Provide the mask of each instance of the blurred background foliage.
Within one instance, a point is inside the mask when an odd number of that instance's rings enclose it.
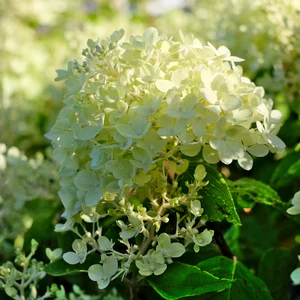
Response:
[[[0,138],[0,210],[0,263],[13,259],[15,247],[23,247],[28,252],[31,238],[35,238],[40,244],[40,249],[60,247],[64,249],[69,247],[67,237],[53,232],[54,224],[59,221],[62,210],[57,194],[58,186],[57,167],[51,159],[49,141],[43,136],[51,127],[61,107],[65,88],[62,84],[54,82],[55,70],[64,67],[70,59],[77,58],[89,38],[95,40],[123,27],[127,33],[140,33],[149,26],[156,26],[160,31],[180,38],[180,30],[185,34],[192,33],[204,43],[210,42],[215,46],[224,45],[230,49],[232,54],[246,59],[241,64],[245,74],[258,85],[262,85],[275,103],[275,108],[283,112],[283,125],[279,133],[280,138],[285,141],[287,148],[284,154],[275,157],[270,154],[264,158],[258,158],[250,172],[246,172],[235,166],[228,168],[220,165],[219,169],[232,181],[247,176],[271,185],[278,193],[282,201],[288,203],[300,186],[300,28],[300,0],[220,0],[210,1],[198,0],[154,1],[118,0],[22,0],[1,0],[1,17],[0,21],[1,35]],[[266,281],[274,299],[286,299],[290,287],[286,283],[281,293],[276,293],[276,283],[271,277],[272,272],[284,277],[288,283],[289,274],[297,265],[298,244],[300,239],[297,218],[289,218],[282,213],[282,208],[260,204],[252,207],[239,203],[243,227],[228,227],[225,236],[234,254]],[[80,276],[61,280],[68,290],[75,283],[80,283]],[[280,273],[278,263],[283,259],[288,262],[284,272]],[[37,250],[38,259],[46,261],[45,252]]]
[[[94,40],[122,27],[129,33],[138,33],[150,26],[155,26],[162,32],[178,37],[180,29],[184,34],[192,33],[204,43],[209,42],[216,46],[226,45],[232,53],[245,59],[242,65],[245,75],[264,87],[268,95],[275,99],[277,108],[283,112],[286,121],[292,113],[300,114],[299,82],[300,52],[300,26],[299,15],[300,5],[298,0],[278,0],[274,1],[264,0],[253,1],[247,0],[218,0],[211,2],[198,0],[154,1],[101,0],[55,1],[29,0],[25,1],[9,0],[2,0],[1,30],[2,34],[2,52],[1,117],[1,140],[8,146],[16,146],[31,155],[40,150],[44,150],[49,144],[43,136],[50,127],[60,108],[64,87],[54,81],[55,69],[64,67],[71,58],[79,58],[78,53],[85,47],[88,37]]]

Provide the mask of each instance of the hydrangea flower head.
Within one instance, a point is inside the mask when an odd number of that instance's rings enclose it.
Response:
[[[125,32],[120,29],[98,43],[89,41],[89,47],[82,52],[86,59],[81,65],[76,61],[69,63],[68,70],[58,70],[58,80],[64,80],[68,90],[64,100],[65,105],[51,131],[47,136],[54,143],[54,158],[61,163],[60,175],[71,182],[68,186],[63,185],[60,194],[67,210],[76,197],[81,204],[91,206],[111,194],[121,194],[126,186],[133,187],[145,184],[151,179],[151,171],[156,162],[168,160],[171,155],[179,156],[198,156],[202,148],[203,159],[209,163],[221,162],[228,164],[235,160],[246,170],[251,169],[253,163],[252,156],[263,156],[270,152],[281,152],[285,145],[276,135],[280,126],[281,112],[272,109],[273,105],[272,100],[264,98],[264,90],[243,76],[242,68],[234,64],[243,60],[231,55],[226,47],[222,46],[217,49],[210,44],[202,45],[199,40],[192,36],[182,37],[182,41],[176,41],[169,37],[159,34],[155,28],[149,28],[140,36],[131,36],[129,41],[121,41]]]
[[[160,275],[167,269],[167,265],[185,253],[187,247],[191,244],[196,252],[211,242],[214,232],[204,227],[208,219],[201,205],[200,189],[207,185],[205,165],[199,164],[201,157],[208,163],[222,162],[228,165],[235,160],[246,170],[252,169],[252,156],[264,156],[269,152],[281,152],[286,145],[276,136],[280,123],[280,113],[272,108],[273,102],[264,98],[264,91],[242,75],[242,68],[234,64],[242,60],[231,55],[226,47],[214,48],[211,44],[203,45],[192,36],[182,37],[180,42],[159,34],[155,28],[149,28],[140,36],[131,36],[128,41],[122,42],[124,30],[115,31],[109,38],[94,42],[89,40],[87,49],[82,52],[86,59],[81,65],[77,61],[69,62],[67,70],[58,70],[57,80],[65,80],[67,91],[64,100],[65,106],[60,113],[55,124],[47,136],[54,145],[53,157],[60,163],[61,188],[59,195],[65,208],[63,215],[68,221],[55,227],[57,231],[72,230],[82,238],[73,242],[73,250],[64,254],[63,258],[70,264],[83,263],[89,253],[96,251],[101,255],[100,264],[91,266],[88,271],[90,279],[97,282],[100,289],[104,288],[118,276],[126,276],[135,264],[141,276]],[[110,217],[118,233],[118,240],[107,235],[100,219]],[[189,174],[192,181],[186,181],[184,188],[178,179],[189,169],[189,158],[197,157],[194,175]],[[85,223],[93,223],[91,232],[85,227]],[[169,230],[165,229],[171,219]]]

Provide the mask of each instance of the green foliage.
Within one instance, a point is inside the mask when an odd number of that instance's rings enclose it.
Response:
[[[281,248],[277,248],[269,249],[263,256],[261,261],[259,265],[257,274],[265,283],[267,285],[274,300],[286,300],[290,299],[289,290],[290,292],[290,275],[297,265],[297,250],[299,251],[299,247],[296,249],[292,250],[285,249]]]
[[[278,196],[277,192],[268,185],[262,182],[249,178],[242,178],[238,180],[233,182],[228,182],[230,186],[230,190],[234,199],[241,207],[246,208],[254,208],[255,203],[259,203],[267,205],[285,205],[281,201],[279,196]]]
[[[241,263],[236,260],[231,260],[225,257],[218,256],[202,262],[197,265],[197,267],[204,271],[210,272],[215,276],[226,279],[230,281],[230,286],[225,290],[217,294],[206,295],[198,299],[204,300],[209,299],[218,299],[222,300],[229,299],[240,299],[251,300],[255,299],[264,300],[273,300],[265,284],[248,269]]]
[[[36,298],[36,288],[38,281],[44,278],[46,274],[43,270],[44,263],[40,262],[33,258],[38,247],[38,243],[33,239],[31,241],[31,245],[29,254],[27,255],[19,249],[16,250],[15,264],[9,261],[0,266],[0,287],[4,289],[6,294],[10,297],[14,299],[25,299],[25,295],[29,292],[31,297]],[[45,298],[49,298],[52,294],[48,288],[46,292],[43,296]]]
[[[280,218],[281,214],[269,206],[256,205],[250,213],[241,213],[241,220],[243,225],[240,229],[239,234],[237,234],[237,242],[239,246],[240,253],[236,253],[242,255],[238,257],[239,260],[244,262],[247,266],[252,265],[256,261],[260,259],[267,249],[275,247],[280,243],[279,239],[277,226],[280,226]]]
[[[238,259],[242,259],[243,256],[241,250],[241,245],[240,238],[244,228],[234,224],[225,232],[224,237],[228,246],[234,254]]]
[[[210,243],[212,244],[206,245],[207,246],[201,248],[199,252],[197,253],[194,252],[193,249],[187,249],[186,253],[180,258],[180,262],[190,265],[196,265],[200,262],[207,259],[212,258],[212,257],[221,255],[221,253],[219,248],[216,244]]]
[[[24,235],[24,247],[23,245],[25,251],[29,251],[31,239],[35,238],[41,246],[45,247],[47,244],[51,235],[45,235],[45,231],[46,232],[52,233],[54,228],[53,221],[54,217],[57,213],[61,207],[58,202],[52,201],[43,201],[40,199],[35,199],[25,205],[26,210],[31,211],[39,210],[45,212],[35,217],[31,226]],[[43,228],[43,230],[40,229]]]
[[[94,255],[90,255],[83,264],[76,265],[71,265],[61,258],[45,266],[45,272],[50,275],[53,276],[62,276],[79,273],[86,272],[87,274],[87,271],[91,264],[99,263],[100,259],[99,255],[95,254]]]
[[[213,275],[206,271],[203,271],[197,267],[184,264],[180,263],[173,263],[167,270],[164,274],[157,278],[149,278],[148,281],[155,290],[165,299],[169,299],[170,300],[183,298],[181,297],[191,296],[204,294],[210,292],[218,292],[230,287],[231,279],[221,279]]]
[[[280,160],[274,172],[271,177],[270,182],[270,183],[274,185],[278,188],[289,185],[295,181],[299,184],[300,172],[300,152],[299,150],[297,151],[292,151],[292,152],[288,154]]]
[[[280,138],[281,137],[285,139],[284,140],[287,146],[293,148],[300,140],[300,121],[299,119],[291,118],[284,123],[280,130],[278,134]]]
[[[234,204],[233,199],[226,181],[220,173],[211,166],[206,165],[207,174],[204,180],[208,180],[208,185],[203,188],[198,194],[203,198],[202,203],[204,210],[208,216],[211,221],[221,221],[225,219],[229,222],[240,225],[241,223]]]
[[[71,1],[25,1],[11,0],[6,2],[1,24],[2,36],[2,78],[0,110],[0,298],[73,300],[158,299],[264,299],[287,300],[294,297],[300,281],[300,269],[297,263],[300,215],[300,129],[299,125],[300,11],[298,0],[272,2],[264,0],[187,1],[187,9],[170,9],[153,1]],[[43,137],[55,122],[54,128],[46,136],[55,146],[51,160],[48,141]],[[83,50],[84,61],[70,60],[77,57],[88,36],[87,48]],[[61,66],[54,80],[54,69]],[[232,260],[220,255],[238,257]]]

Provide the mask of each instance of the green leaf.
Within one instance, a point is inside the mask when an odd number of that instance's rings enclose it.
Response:
[[[207,214],[210,221],[221,221],[225,219],[229,222],[240,225],[240,219],[237,213],[233,199],[229,189],[225,180],[219,172],[209,165],[204,165],[207,173],[205,178],[209,183],[203,189],[198,192],[202,196],[201,203],[204,209],[204,213]]]
[[[274,300],[288,300],[291,298],[290,291],[290,274],[297,266],[298,261],[296,253],[293,253],[293,251],[286,249],[279,249],[274,248],[267,251],[264,255],[258,268],[258,276],[265,282],[269,289]]]
[[[298,178],[299,180],[300,174],[300,159],[294,163],[288,170],[287,175],[293,178]]]
[[[84,263],[82,264],[71,265],[64,261],[62,258],[55,261],[54,262],[47,265],[44,270],[50,275],[53,276],[62,276],[79,273],[83,272],[87,272],[88,269],[91,265],[99,263],[101,258],[100,255],[98,255],[94,253],[95,254],[90,254],[86,259]]]
[[[280,161],[272,175],[271,178],[270,182],[278,188],[289,185],[292,182],[298,177],[299,179],[300,173],[300,151],[294,151],[286,156],[282,159]]]
[[[25,253],[30,252],[31,244],[31,240],[34,239],[39,242],[40,246],[37,251],[42,252],[45,250],[42,250],[45,245],[47,245],[52,236],[51,234],[45,234],[45,232],[52,233],[54,228],[53,223],[54,218],[55,220],[55,216],[60,210],[62,205],[58,205],[58,201],[55,201],[47,199],[35,199],[26,203],[24,210],[27,214],[32,216],[34,220],[30,228],[26,232],[24,236],[24,246],[23,246]],[[39,212],[44,212],[41,214],[37,213]]]
[[[220,256],[221,254],[219,247],[215,244],[212,243],[210,244],[200,248],[199,252],[197,254],[193,249],[193,247],[188,247],[187,251],[178,260],[183,263],[193,265],[197,264],[202,261],[216,256]]]
[[[230,287],[227,289],[219,293],[210,293],[201,297],[197,298],[196,297],[193,299],[206,300],[210,299],[217,300],[229,300],[233,299],[252,300],[254,299],[259,300],[265,300],[272,299],[268,290],[264,283],[257,277],[247,268],[241,263],[236,260],[232,260],[223,256],[219,256],[203,261],[196,266],[203,271],[211,272],[215,276],[225,279],[229,280]],[[190,298],[191,300],[194,298]]]
[[[280,129],[279,133],[278,134],[279,138],[281,138],[285,143],[288,147],[293,147],[299,141],[300,137],[300,120],[290,119],[288,119],[283,125]]]
[[[278,195],[276,191],[266,184],[262,182],[249,178],[243,178],[233,182],[228,181],[232,195],[234,199],[241,207],[246,208],[250,208],[254,207],[255,203],[261,203],[266,205],[283,204]]]
[[[159,276],[153,276],[148,279],[147,280],[154,289],[165,299],[178,299],[184,297],[204,294],[210,292],[215,292],[224,290],[230,286],[230,279],[220,279],[216,277],[205,271],[202,271],[197,267],[184,264],[176,262],[168,266],[167,270],[163,274]]]
[[[253,179],[247,178],[243,178],[233,182],[228,181],[232,195],[235,201],[243,208],[253,208],[255,205],[255,203],[259,203],[267,205],[271,205],[286,215],[287,217],[295,222],[300,223],[300,215],[291,215],[285,212],[291,205],[288,203],[282,201],[276,191],[266,184],[262,182]],[[252,229],[257,226],[251,226]]]
[[[224,237],[228,246],[233,253],[239,258],[242,256],[241,251],[241,246],[239,241],[241,230],[242,227],[239,226],[235,224],[233,224],[226,232],[224,235]]]

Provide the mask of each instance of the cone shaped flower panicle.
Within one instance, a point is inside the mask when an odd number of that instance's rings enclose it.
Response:
[[[109,38],[94,42],[89,40],[87,49],[82,52],[86,59],[81,65],[77,61],[69,62],[67,70],[58,70],[57,80],[64,80],[68,91],[64,98],[65,105],[47,137],[52,140],[54,148],[54,158],[61,163],[60,175],[70,182],[70,186],[64,184],[61,193],[63,201],[67,201],[73,191],[88,206],[96,204],[99,199],[105,198],[107,193],[121,193],[125,185],[134,186],[146,183],[150,178],[149,171],[156,161],[164,159],[170,152],[175,153],[174,148],[186,156],[197,156],[201,150],[204,160],[209,163],[216,163],[221,160],[225,165],[237,160],[241,167],[247,170],[251,169],[253,163],[252,156],[263,157],[269,152],[282,152],[285,145],[276,135],[280,126],[281,112],[272,109],[274,101],[264,98],[264,90],[245,78],[241,67],[235,64],[243,60],[230,54],[230,50],[223,46],[216,49],[212,44],[202,45],[199,40],[190,35],[186,37],[181,36],[181,41],[176,41],[169,37],[159,34],[155,28],[149,28],[140,36],[131,36],[129,41],[122,42],[124,31],[120,30],[113,33]]]
[[[179,41],[158,33],[155,28],[149,28],[140,36],[133,36],[123,42],[124,30],[115,31],[109,38],[96,41],[88,40],[88,48],[83,51],[85,59],[82,65],[76,61],[69,62],[67,70],[58,70],[57,80],[64,80],[67,88],[63,107],[52,129],[46,136],[53,142],[53,158],[60,163],[59,173],[61,177],[59,194],[65,210],[62,216],[68,221],[55,227],[57,231],[73,230],[79,237],[72,245],[73,250],[64,254],[64,259],[70,264],[83,263],[88,255],[93,252],[100,253],[99,264],[91,265],[88,271],[89,278],[98,283],[98,287],[102,289],[119,276],[127,276],[134,262],[141,276],[161,275],[173,260],[183,255],[190,243],[196,252],[211,242],[214,232],[204,228],[208,218],[201,204],[201,197],[198,192],[209,183],[205,179],[207,173],[204,165],[198,163],[203,159],[206,163],[213,164],[221,161],[227,165],[236,160],[243,169],[251,170],[253,162],[252,156],[262,157],[270,153],[282,152],[285,145],[276,135],[280,126],[281,112],[272,109],[273,101],[264,97],[264,90],[243,76],[243,69],[235,64],[243,60],[230,54],[230,50],[223,46],[217,49],[210,44],[204,45],[190,34]],[[112,239],[104,225],[109,218],[119,233],[118,239]],[[189,163],[193,160],[198,162],[192,175]],[[180,177],[187,172],[190,179],[182,184]],[[171,232],[166,232],[164,224],[171,220]]]

